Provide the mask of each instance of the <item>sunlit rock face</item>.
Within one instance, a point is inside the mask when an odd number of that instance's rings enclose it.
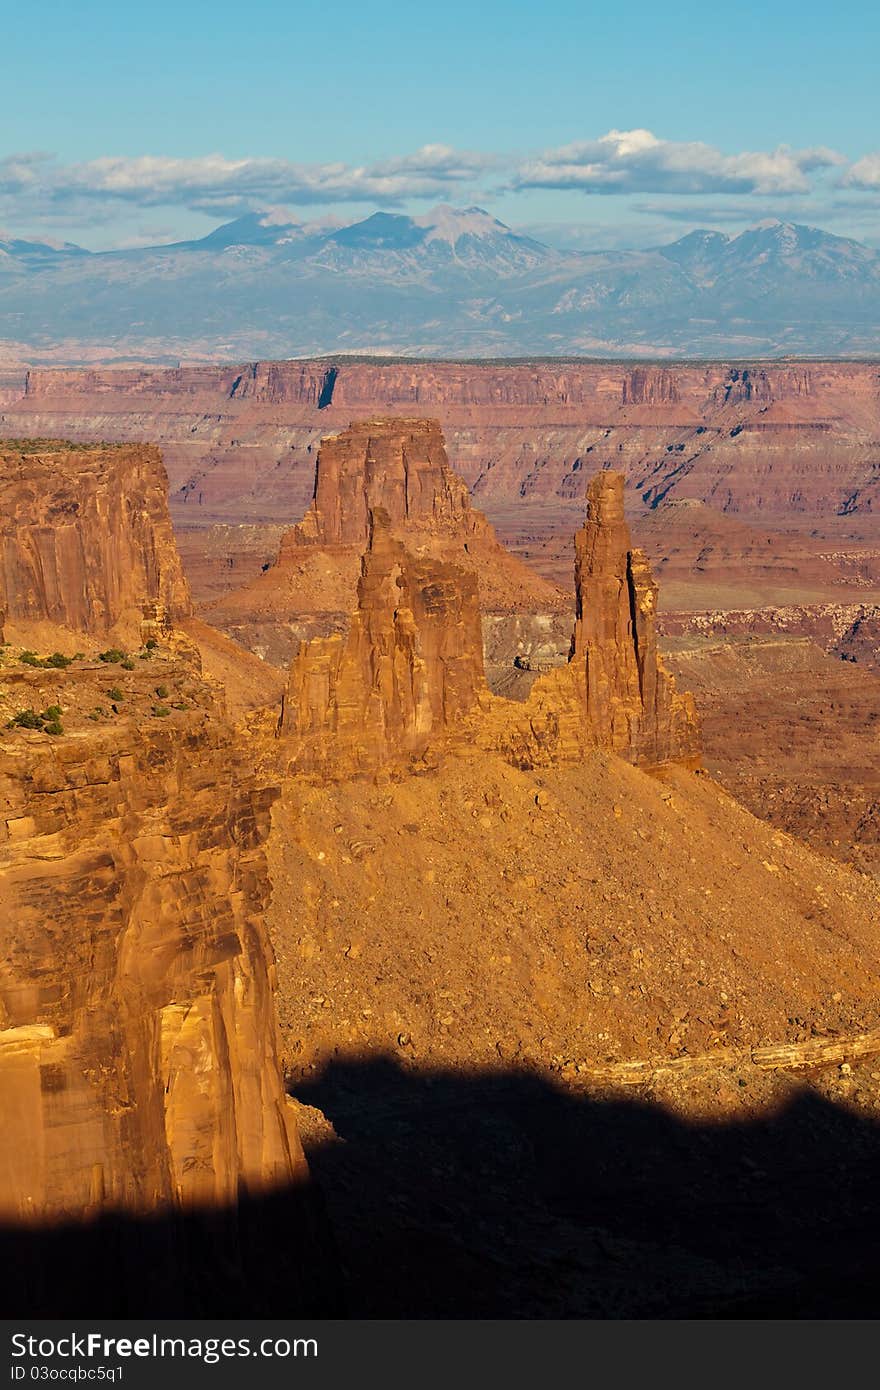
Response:
[[[167,501],[167,479],[159,450],[148,446],[73,446],[49,442],[18,447],[0,445],[0,606],[9,622],[49,622],[81,632],[101,634],[128,615],[138,614],[144,603],[158,603],[173,618],[190,612],[190,597],[171,530]]]
[[[202,677],[197,649],[173,624],[190,606],[171,532],[159,452],[142,448],[67,449],[53,446],[49,451],[9,450],[2,455],[4,585],[13,633],[29,619],[43,636],[83,650],[53,662],[12,645],[0,653],[0,1220],[9,1240],[31,1231],[22,1259],[62,1229],[82,1232],[145,1221],[162,1237],[163,1260],[151,1273],[98,1274],[93,1250],[82,1283],[104,1307],[137,1311],[147,1281],[174,1306],[173,1288],[188,1298],[199,1262],[182,1231],[184,1223],[201,1220],[212,1233],[211,1288],[243,1278],[240,1207],[301,1189],[308,1172],[282,1083],[274,1008],[275,964],[263,921],[271,890],[264,851],[279,783],[261,768],[257,748],[228,720],[219,688]],[[31,1309],[59,1313],[70,1309],[76,1281],[68,1280],[63,1299],[48,1255],[21,1276],[22,1298]],[[139,616],[142,649],[100,651],[109,625]],[[295,1223],[291,1239],[302,1239],[302,1269],[312,1257],[309,1232]]]

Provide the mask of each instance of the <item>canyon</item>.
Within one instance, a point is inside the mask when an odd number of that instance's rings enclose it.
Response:
[[[3,645],[0,649],[2,1193],[2,1235],[20,1273],[11,1305],[67,1312],[99,1293],[103,1311],[189,1309],[361,1315],[629,1316],[804,1305],[831,1280],[792,1201],[778,1245],[725,1253],[706,1233],[724,1200],[714,1184],[732,1163],[727,1212],[765,1220],[774,1202],[743,1179],[743,1158],[770,1169],[772,1190],[813,1191],[794,1154],[850,1152],[854,1181],[826,1209],[840,1242],[836,1273],[861,1296],[874,1209],[864,1205],[879,1100],[880,964],[870,721],[877,718],[871,466],[872,377],[867,367],[566,367],[474,367],[278,364],[222,371],[35,373],[2,418]],[[671,1176],[647,1175],[635,1152],[660,1152],[669,1175],[682,1151],[694,1228],[682,1217],[677,1245],[620,1213],[660,1181],[673,1217],[685,1201]],[[666,450],[688,411],[720,453],[687,469]],[[786,453],[792,417],[835,422],[828,455]],[[91,1289],[77,1290],[51,1252],[89,1248]],[[188,486],[209,433],[229,431],[222,462]],[[576,428],[613,440],[568,455]],[[833,476],[842,491],[836,521],[820,504]],[[136,1257],[148,1226],[155,1273],[146,1278]],[[592,1188],[562,1179],[586,1162]],[[575,426],[592,409],[617,423]]]
[[[6,373],[0,433],[157,441],[168,467],[174,530],[200,615],[266,660],[252,672],[251,691],[278,694],[298,640],[343,630],[353,605],[360,557],[351,546],[343,572],[292,541],[294,526],[312,507],[319,442],[386,412],[440,424],[452,470],[464,480],[508,553],[497,589],[513,593],[510,553],[530,567],[532,591],[522,604],[483,601],[486,678],[497,693],[526,693],[539,667],[564,662],[570,637],[565,605],[575,559],[572,538],[583,522],[586,482],[594,470],[623,471],[628,520],[660,583],[657,636],[662,646],[693,634],[688,676],[703,691],[707,765],[750,805],[835,855],[849,856],[846,825],[864,864],[873,864],[879,751],[869,734],[878,700],[871,680],[880,647],[880,539],[875,498],[880,454],[880,380],[873,362],[591,362],[582,360],[486,363],[337,359],[132,369],[40,369]],[[785,791],[737,779],[726,755],[730,746],[755,750],[772,736],[769,758],[789,767]],[[809,658],[781,686],[775,681],[772,639],[782,633],[813,643]],[[712,672],[697,672],[698,653],[719,642],[732,647],[722,694]],[[823,790],[817,795],[808,755],[819,726],[830,744]],[[832,747],[842,740],[852,751],[844,772],[834,773]],[[536,604],[535,573],[551,585]],[[758,678],[767,699],[747,695]],[[744,637],[753,643],[752,655],[742,663]],[[831,707],[822,692],[840,690]]]

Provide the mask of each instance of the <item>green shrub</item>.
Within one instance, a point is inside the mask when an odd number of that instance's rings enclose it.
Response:
[[[41,729],[43,726],[43,718],[32,709],[19,710],[8,722],[7,727],[11,728],[18,727],[28,729]]]
[[[163,684],[159,684],[155,689],[155,695],[161,699],[165,699],[168,697],[169,693],[168,687]]]
[[[117,702],[124,700],[124,693],[119,687],[115,686],[108,689],[108,696],[112,701]]]
[[[184,701],[176,701],[172,703],[172,708],[181,711],[187,711],[191,707]]]
[[[157,640],[153,638],[148,638],[144,644],[145,650],[151,651],[155,650],[159,645]]]
[[[98,712],[93,710],[86,717],[90,720],[96,722],[101,718]]]
[[[152,713],[154,717],[160,718],[164,718],[169,716],[171,712],[167,706],[163,705],[158,705],[153,707]]]
[[[60,706],[52,705],[41,713],[28,709],[18,711],[8,722],[7,727],[12,728],[16,727],[33,730],[41,730],[49,734],[57,736],[63,733],[63,727],[60,721],[62,711]]]
[[[135,663],[132,659],[127,657],[120,663],[122,668],[129,671],[135,669]]]
[[[112,648],[100,653],[98,658],[103,662],[112,664],[121,663],[126,657],[126,652],[116,648]]]
[[[57,651],[46,658],[43,664],[48,668],[65,669],[72,664],[73,658],[68,657]]]
[[[25,650],[20,653],[19,659],[21,663],[34,667],[38,667],[42,664],[40,659],[35,652],[29,650]]]

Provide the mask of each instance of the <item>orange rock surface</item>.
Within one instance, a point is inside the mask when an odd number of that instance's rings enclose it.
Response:
[[[276,968],[264,921],[269,892],[265,847],[279,785],[225,715],[222,694],[202,679],[194,641],[175,630],[168,612],[186,612],[187,597],[171,533],[156,450],[106,447],[98,451],[3,452],[0,485],[5,503],[6,592],[13,613],[55,620],[45,630],[75,634],[84,651],[54,664],[9,644],[0,657],[0,1222],[7,1229],[55,1230],[60,1224],[215,1214],[218,1258],[237,1261],[236,1212],[242,1199],[257,1200],[305,1181],[308,1172],[279,1071],[273,993]],[[106,625],[131,609],[148,613],[141,630],[151,638],[141,651],[99,650]],[[171,1225],[165,1277],[171,1284],[194,1273],[181,1231]],[[51,1268],[41,1263],[29,1305],[37,1310]],[[118,1306],[138,1307],[136,1291],[120,1277]]]
[[[443,561],[414,557],[394,535],[390,518],[381,507],[370,512],[369,546],[363,556],[357,606],[345,638],[338,634],[302,643],[292,666],[280,722],[280,733],[297,742],[291,765],[298,770],[329,768],[354,772],[384,765],[400,755],[419,756],[433,738],[453,730],[486,694],[480,616],[474,575]]]
[[[50,441],[17,447],[0,446],[0,606],[9,625],[46,622],[84,633],[105,633],[123,618],[138,620],[144,603],[159,604],[170,617],[183,617],[192,605],[168,518],[167,479],[158,449],[147,447],[75,447]]]
[[[342,630],[355,601],[361,555],[367,543],[373,509],[382,507],[392,531],[404,537],[412,556],[456,565],[476,577],[483,612],[554,611],[566,606],[563,593],[505,550],[484,515],[472,506],[466,484],[449,468],[443,436],[436,420],[383,418],[366,420],[322,441],[317,460],[313,501],[301,521],[282,536],[276,564],[251,582],[204,606],[205,619],[277,665],[289,658],[299,638]]]
[[[482,632],[474,576],[431,557],[414,557],[394,535],[391,520],[382,507],[370,511],[370,544],[363,557],[357,604],[346,637],[339,634],[302,643],[292,665],[279,731],[297,741],[291,765],[298,770],[332,769],[334,776],[383,766],[403,754],[421,755],[431,743],[466,731],[486,748],[499,747],[521,767],[577,759],[589,748],[605,748],[639,764],[654,765],[673,760],[695,763],[699,761],[699,734],[692,698],[678,694],[658,655],[655,632],[657,589],[644,556],[632,548],[623,510],[623,478],[603,472],[589,484],[587,521],[576,539],[576,616],[568,664],[539,677],[524,705],[486,698]],[[339,534],[346,525],[337,518],[328,524],[316,506],[308,532]],[[397,496],[398,516],[405,515],[405,502]]]

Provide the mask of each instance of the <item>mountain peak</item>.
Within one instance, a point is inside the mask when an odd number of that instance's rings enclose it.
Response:
[[[483,238],[515,235],[508,226],[484,210],[476,206],[460,209],[450,205],[439,205],[430,211],[412,219],[415,225],[426,230],[426,240],[442,240],[454,245],[462,235]]]

